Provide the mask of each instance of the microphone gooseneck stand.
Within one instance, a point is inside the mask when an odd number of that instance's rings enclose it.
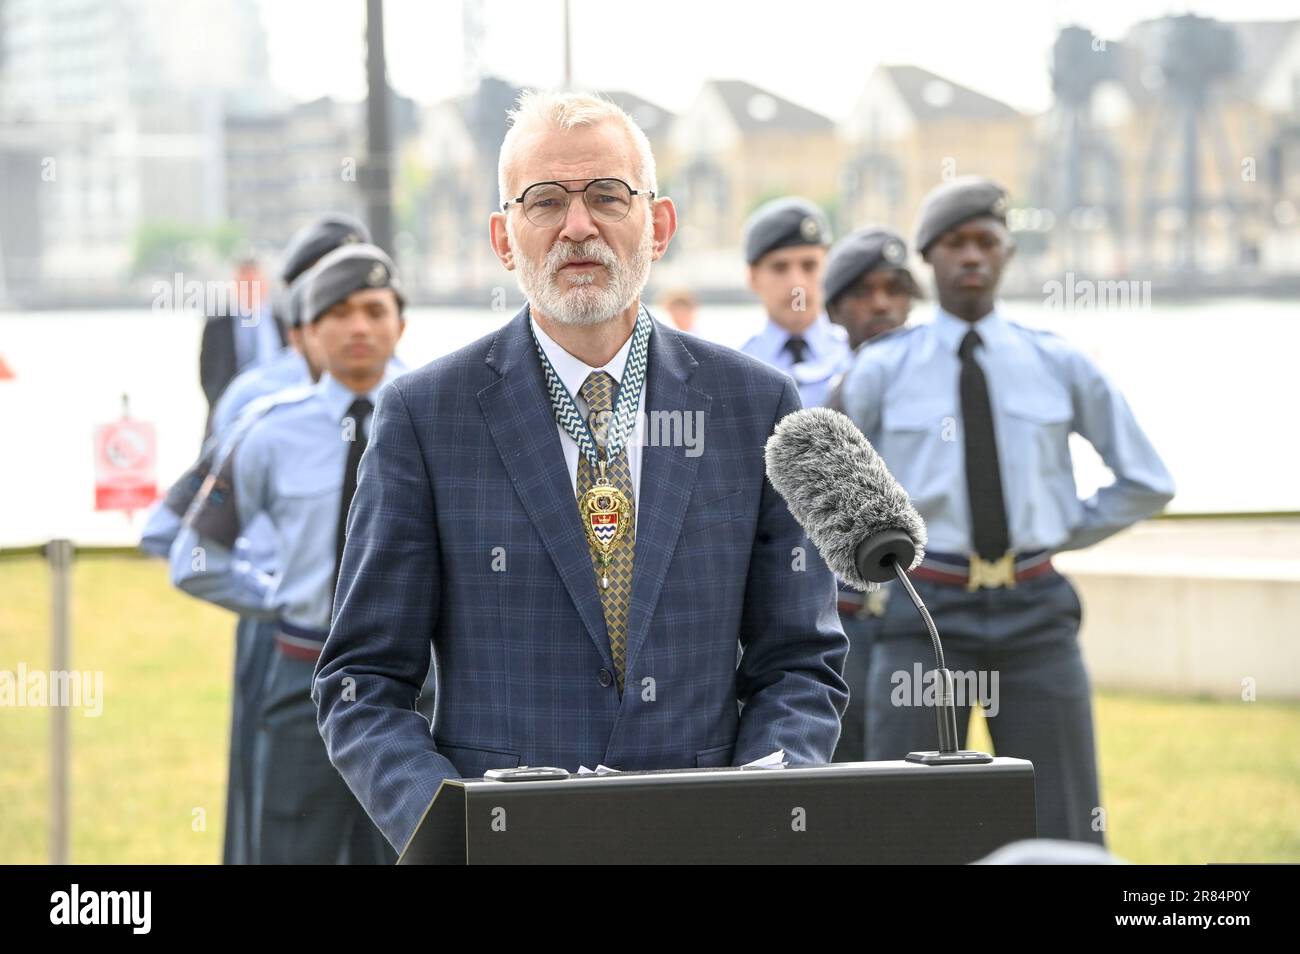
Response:
[[[954,675],[946,667],[940,638],[932,618],[904,569],[912,564],[916,550],[916,544],[901,528],[877,533],[859,543],[855,556],[855,564],[861,576],[867,581],[881,583],[897,577],[924,621],[932,642],[937,666],[936,672],[937,688],[936,710],[939,744],[938,751],[921,751],[908,753],[905,760],[927,765],[981,764],[991,762],[993,757],[985,752],[959,749],[956,718]]]
[[[931,639],[936,659],[936,678],[939,682],[936,704],[936,713],[939,742],[938,751],[908,753],[905,760],[929,765],[944,764],[977,764],[991,762],[993,757],[983,752],[959,749],[956,719],[954,677],[946,665],[937,629],[929,612],[913,586],[902,565],[896,558],[891,561],[897,577],[924,621]]]

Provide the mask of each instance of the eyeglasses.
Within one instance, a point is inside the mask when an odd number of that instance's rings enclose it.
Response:
[[[535,226],[547,228],[556,226],[565,220],[572,194],[581,193],[593,220],[608,224],[622,221],[630,211],[632,197],[643,195],[653,199],[655,192],[647,190],[634,190],[625,182],[616,178],[601,178],[589,181],[582,189],[568,189],[563,183],[585,181],[580,179],[541,182],[531,185],[518,197],[502,204],[502,211],[507,213],[511,204],[520,204],[527,220]]]

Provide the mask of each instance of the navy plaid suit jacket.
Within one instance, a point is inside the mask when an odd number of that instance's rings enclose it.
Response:
[[[313,680],[319,727],[334,765],[392,845],[403,848],[443,778],[478,777],[487,769],[520,765],[608,766],[629,770],[742,764],[783,748],[792,764],[830,761],[848,696],[842,673],[848,645],[837,616],[835,580],[764,475],[764,444],[779,419],[800,406],[793,380],[749,357],[656,324],[649,345],[645,411],[703,412],[703,452],[691,457],[683,446],[644,446],[623,697],[607,679],[613,668],[593,567],[525,309],[498,332],[396,380],[379,397],[351,511],[330,631]],[[437,666],[433,727],[415,708],[433,655]]]

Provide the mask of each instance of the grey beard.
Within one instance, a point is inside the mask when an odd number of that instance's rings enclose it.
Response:
[[[653,252],[653,225],[649,220],[642,241],[626,264],[620,262],[611,248],[600,239],[590,239],[581,243],[556,243],[540,264],[521,255],[517,270],[517,280],[521,290],[530,303],[545,315],[562,324],[578,326],[598,325],[623,313],[641,293],[647,283]],[[603,289],[594,285],[595,275],[584,275],[566,291],[561,289],[557,270],[567,262],[581,257],[602,262],[608,275],[608,282]]]

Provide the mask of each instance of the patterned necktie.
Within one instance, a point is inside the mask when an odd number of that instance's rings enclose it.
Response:
[[[966,479],[972,526],[972,542],[976,553],[985,560],[995,560],[1004,556],[1009,548],[1009,535],[991,407],[985,375],[974,356],[975,349],[983,343],[980,337],[973,328],[965,336],[959,350],[961,365],[959,388],[964,430]]]
[[[357,485],[359,461],[367,445],[365,422],[374,408],[372,402],[365,398],[358,398],[352,402],[342,423],[346,426],[349,419],[352,423],[350,429],[344,432],[344,437],[350,437],[343,479],[336,539],[336,557],[334,573],[334,588],[337,588],[338,575],[344,547],[347,516]]]
[[[603,585],[600,554],[595,546],[589,544],[599,593],[601,597],[618,688],[621,695],[624,685],[626,638],[632,582],[635,528],[635,522],[622,536],[610,552],[607,577],[608,585]],[[615,380],[605,371],[596,371],[589,375],[579,391],[588,406],[588,423],[598,447],[604,450],[612,417]],[[635,511],[635,498],[626,448],[622,448],[614,458],[606,460],[606,475],[611,485],[625,495]],[[594,476],[590,464],[585,455],[579,454],[576,491],[578,500],[593,486]]]
[[[799,364],[803,362],[807,354],[808,348],[806,340],[802,337],[797,335],[793,335],[783,344],[782,351],[790,353],[793,359],[794,364]]]

